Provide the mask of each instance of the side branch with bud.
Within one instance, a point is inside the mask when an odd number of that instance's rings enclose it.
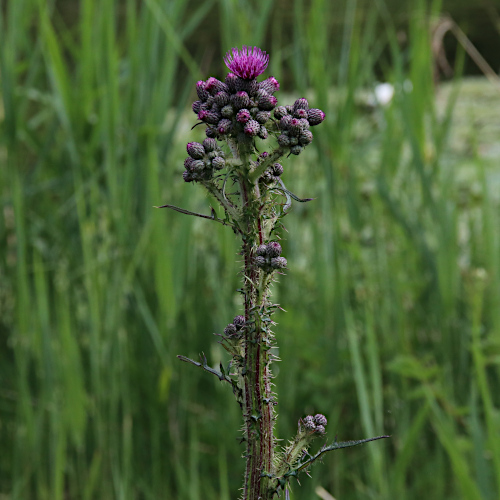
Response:
[[[226,369],[220,364],[220,371],[211,367],[202,353],[199,363],[182,355],[178,358],[217,376],[221,381],[230,383],[243,415],[246,465],[242,490],[242,500],[268,500],[285,490],[291,478],[304,471],[325,452],[340,448],[341,443],[322,448],[316,455],[310,456],[308,450],[314,438],[325,435],[327,420],[322,413],[300,419],[297,435],[285,449],[278,447],[274,434],[276,395],[272,391],[271,363],[277,359],[270,351],[276,345],[273,316],[280,306],[271,302],[270,293],[272,282],[288,268],[280,243],[281,220],[289,211],[293,201],[306,202],[313,198],[301,199],[286,188],[282,179],[284,168],[280,162],[283,157],[300,154],[314,139],[310,128],[320,124],[325,118],[323,111],[310,107],[306,98],[297,99],[293,105],[277,106],[277,99],[274,95],[279,89],[280,83],[272,76],[258,83],[257,78],[267,68],[269,56],[258,48],[245,46],[240,50],[234,48],[223,58],[230,71],[223,82],[213,77],[196,83],[197,100],[191,106],[200,123],[205,126],[206,137],[202,143],[188,142],[183,179],[188,183],[200,183],[223,209],[225,216],[220,219],[212,207],[211,215],[204,215],[171,205],[161,206],[186,214],[212,220],[229,226],[241,237],[243,262],[241,294],[243,314],[236,315],[219,335],[221,344],[232,357]],[[256,145],[259,140],[259,150],[267,149],[259,154]],[[351,443],[360,444],[371,439]]]

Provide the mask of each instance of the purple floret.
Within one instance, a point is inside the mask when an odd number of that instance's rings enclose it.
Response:
[[[236,47],[227,52],[224,61],[227,67],[235,74],[241,78],[248,80],[250,80],[258,76],[264,72],[268,65],[269,59],[269,55],[264,51],[257,47],[243,46],[240,52]]]

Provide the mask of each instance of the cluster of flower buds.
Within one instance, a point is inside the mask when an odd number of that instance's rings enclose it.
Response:
[[[264,172],[260,178],[260,181],[268,185],[272,184],[278,181],[283,173],[284,170],[283,167],[280,163],[274,163]],[[257,166],[264,161],[269,157],[269,152],[262,152],[259,156],[256,162],[255,161],[255,166]]]
[[[280,177],[284,170],[282,165],[279,163],[275,163],[269,167],[264,173],[261,177],[261,180],[266,184],[271,184],[277,182],[280,178]]]
[[[319,124],[324,120],[325,116],[324,112],[319,109],[309,109],[308,101],[304,97],[296,100],[293,106],[280,106],[275,109],[274,116],[278,120],[278,126],[281,133],[278,137],[278,142],[280,146],[290,148],[291,153],[297,155],[302,151],[304,147],[311,143],[313,139],[313,135],[309,128]]]
[[[257,136],[265,140],[268,134],[265,124],[271,117],[271,112],[277,104],[277,100],[273,93],[280,88],[278,82],[273,76],[259,83],[256,79],[246,80],[232,73],[228,73],[224,83],[212,77],[205,82],[201,81],[197,82],[197,91],[199,99],[193,103],[192,108],[200,120],[208,125],[206,132],[207,136],[221,139],[227,136],[237,137],[241,133],[251,137]]]
[[[198,181],[203,180],[208,180],[212,178],[214,171],[221,170],[225,165],[225,153],[219,148],[215,139],[211,138],[206,138],[203,143],[191,142],[187,144],[187,151],[189,155],[183,163],[186,169],[183,173],[183,177],[186,182]]]
[[[281,245],[277,242],[271,242],[266,245],[261,245],[257,247],[255,261],[256,265],[260,268],[269,273],[277,269],[284,269],[287,265],[287,261],[284,257],[280,257],[282,250]]]
[[[232,337],[237,336],[245,324],[245,317],[241,315],[237,315],[233,320],[233,323],[228,324],[225,328],[224,331],[224,335],[228,337]]]
[[[316,414],[315,416],[309,415],[304,418],[301,422],[306,430],[314,432],[323,435],[326,431],[325,427],[327,424],[327,420],[325,416],[321,414]]]
[[[207,124],[206,136],[221,139],[227,136],[237,137],[240,133],[250,137],[258,136],[264,140],[269,136],[265,125],[271,117],[271,111],[275,108],[277,101],[273,94],[280,88],[279,82],[272,76],[261,82],[257,82],[256,77],[266,69],[269,58],[267,54],[256,47],[252,48],[246,46],[240,51],[234,49],[226,54],[225,63],[231,71],[226,77],[224,82],[212,77],[206,81],[199,81],[196,88],[199,99],[193,103],[192,108],[197,115],[199,120]]]

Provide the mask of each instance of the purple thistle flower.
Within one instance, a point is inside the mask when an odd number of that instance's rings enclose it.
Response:
[[[258,76],[264,72],[268,65],[269,59],[269,55],[264,51],[257,47],[243,46],[240,52],[236,47],[227,52],[224,61],[229,70],[241,78],[248,80],[250,80]]]

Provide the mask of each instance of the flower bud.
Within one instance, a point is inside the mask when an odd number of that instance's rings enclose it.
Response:
[[[208,153],[214,151],[217,147],[217,143],[215,139],[211,138],[205,138],[203,142],[203,146],[206,152]]]
[[[205,89],[205,82],[201,80],[197,82],[196,87],[196,91],[198,96],[201,101],[205,102],[210,96],[209,92]]]
[[[230,104],[225,106],[221,109],[221,114],[223,117],[228,119],[232,117],[234,113],[234,109]]]
[[[232,121],[228,119],[221,119],[218,123],[217,128],[217,132],[218,130],[219,134],[224,135],[226,134],[231,130],[232,126]]]
[[[282,165],[279,163],[275,163],[272,168],[273,170],[273,175],[276,177],[278,177],[282,175],[284,170]]]
[[[299,109],[309,110],[309,107],[307,99],[303,98],[300,98],[296,100],[293,106],[293,110],[296,111]]]
[[[326,433],[326,430],[324,426],[323,425],[320,425],[316,426],[315,432],[322,435]]]
[[[249,95],[255,95],[259,88],[259,84],[256,79],[256,78],[250,80],[246,80],[246,88],[241,89],[247,91]]]
[[[198,100],[192,103],[192,109],[195,114],[198,114],[201,109],[202,101]]]
[[[309,415],[302,420],[304,427],[308,430],[315,430],[316,428],[316,424],[315,424],[313,416]]]
[[[279,106],[274,109],[274,117],[279,120],[283,117],[288,114],[286,108],[283,106]]]
[[[290,139],[287,135],[281,134],[282,135],[278,136],[278,144],[282,147],[286,147],[290,146]]]
[[[308,115],[308,114],[307,110],[301,108],[294,111],[294,117],[296,118],[300,118],[307,119]]]
[[[235,94],[231,96],[231,102],[236,109],[238,109],[247,108],[250,103],[250,100],[248,94],[244,91],[240,91]]]
[[[230,99],[230,95],[228,93],[221,91],[216,94],[214,98],[214,102],[221,108],[229,104]],[[307,118],[307,113],[306,116]]]
[[[207,127],[205,131],[207,138],[216,138],[217,136],[217,128]]]
[[[314,420],[317,425],[327,426],[327,420],[325,416],[321,414],[317,414],[314,416]]]
[[[235,74],[231,73],[228,73],[225,78],[225,82],[228,87],[229,91],[232,93],[236,92],[236,82],[238,78]]]
[[[194,180],[191,173],[187,171],[185,171],[182,173],[183,179],[185,182],[193,182]]]
[[[228,92],[228,86],[224,83],[213,77],[210,77],[207,81],[205,85],[205,90],[209,92],[210,94],[215,96],[218,92]]]
[[[291,137],[290,138],[290,146],[296,146],[298,143],[298,138],[297,136],[293,136]]]
[[[277,103],[277,98],[272,95],[268,94],[267,94],[263,96],[258,100],[258,105],[260,109],[269,111],[270,110],[274,109]]]
[[[267,254],[267,245],[262,244],[264,245],[260,245],[257,247],[256,254],[259,256],[266,256]]]
[[[245,317],[241,315],[239,315],[234,318],[233,323],[237,330],[240,330],[244,325],[246,321],[245,322]]]
[[[303,147],[299,145],[295,145],[290,148],[290,152],[295,155],[299,155],[302,152],[303,148]]]
[[[205,167],[205,163],[201,160],[193,160],[190,164],[190,168],[188,169],[192,172],[201,172]]]
[[[266,267],[266,260],[264,256],[259,256],[255,257],[255,263],[258,267],[262,268]]]
[[[276,180],[275,179],[271,172],[268,170],[266,170],[262,175],[260,178],[260,180],[266,184],[269,184]]]
[[[282,257],[271,258],[271,267],[274,269],[281,269],[286,268],[287,264],[287,262],[286,258]]]
[[[237,330],[236,326],[234,324],[230,323],[224,329],[224,335],[229,336],[236,334]]]
[[[279,81],[278,83],[277,79],[272,76],[259,83],[259,89],[265,90],[267,93],[272,94],[277,91],[279,90],[280,86]]]
[[[251,118],[251,115],[249,110],[247,109],[241,109],[237,114],[236,116],[236,120],[240,123],[244,124],[248,122]]]
[[[280,120],[279,124],[279,128],[282,130],[288,130],[288,129],[293,118],[289,115],[284,115]]]
[[[306,119],[301,118],[299,121],[300,127],[302,131],[308,130],[310,127],[309,121]]]
[[[220,170],[224,168],[225,166],[225,161],[222,157],[218,156],[214,158],[211,163],[212,167],[216,169],[216,170]]]
[[[260,130],[259,128],[258,136],[262,139],[266,140],[268,136],[268,132],[265,126],[264,125],[260,125]]]
[[[195,160],[193,158],[189,157],[184,160],[184,165],[187,171],[192,171],[192,165]]]
[[[205,154],[205,150],[202,144],[201,144],[197,142],[191,142],[187,144],[187,153],[194,159],[201,159],[203,158]]]
[[[255,115],[255,120],[261,124],[263,125],[264,124],[270,119],[270,112],[268,111],[258,111]]]
[[[305,146],[311,143],[313,139],[313,134],[308,130],[301,132],[298,138],[299,142],[300,145]]]
[[[298,135],[301,131],[301,125],[299,120],[295,118],[292,118],[289,123],[289,127],[288,127],[291,134],[292,135]]]
[[[308,110],[308,120],[311,126],[317,125],[321,123],[325,118],[325,114],[322,110],[318,109],[312,109]]]
[[[198,115],[198,118],[204,122],[209,124],[216,125],[219,121],[221,117],[219,113],[211,111],[205,110],[201,110]]]
[[[271,242],[267,244],[267,256],[268,254],[271,258],[273,257],[277,257],[281,254],[282,250],[282,249],[281,245],[277,242]]]
[[[244,133],[249,136],[255,136],[259,133],[261,125],[256,121],[254,120],[249,120],[245,125],[244,129]]]
[[[235,81],[235,92],[244,91],[251,95],[254,95],[258,89],[258,83],[256,79],[255,78],[251,79],[246,79],[238,77]]]

